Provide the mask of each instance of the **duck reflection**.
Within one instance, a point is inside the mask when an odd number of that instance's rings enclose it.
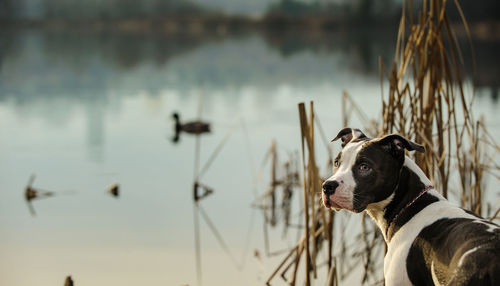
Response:
[[[208,196],[214,192],[212,188],[206,185],[202,184],[197,181],[195,181],[193,185],[193,197],[195,202],[197,202],[202,199]],[[202,191],[200,194],[200,190]]]
[[[181,132],[197,135],[200,135],[204,133],[209,133],[210,131],[210,124],[199,120],[197,121],[193,121],[185,123],[181,123],[179,114],[175,111],[172,116],[174,118],[175,122],[175,134],[172,140],[175,144],[179,141]]]

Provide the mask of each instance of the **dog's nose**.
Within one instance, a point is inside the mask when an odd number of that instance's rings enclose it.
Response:
[[[328,197],[328,195],[332,195],[335,191],[339,184],[337,181],[333,180],[334,181],[328,181],[328,180],[324,182],[322,188],[323,186],[323,191]]]

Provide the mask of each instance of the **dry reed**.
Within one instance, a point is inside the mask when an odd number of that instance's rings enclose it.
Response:
[[[499,172],[498,166],[494,166],[494,156],[498,150],[498,145],[491,136],[487,136],[487,131],[483,121],[474,117],[472,110],[474,95],[469,96],[464,92],[463,75],[463,61],[456,37],[450,26],[445,9],[446,1],[423,1],[423,8],[418,14],[417,22],[413,23],[411,4],[408,9],[408,17],[403,13],[399,30],[395,60],[388,76],[389,82],[389,95],[383,102],[382,112],[383,118],[379,134],[398,133],[424,145],[428,152],[415,155],[415,160],[425,173],[436,185],[446,198],[458,187],[460,204],[479,215],[487,215],[483,210],[484,177],[486,172]],[[456,1],[456,8],[461,12],[460,5]],[[459,181],[459,186],[453,185],[452,181]],[[467,31],[467,22],[462,18]]]
[[[445,9],[446,1],[424,1],[421,10],[415,15],[410,0],[407,8],[404,1],[397,42],[395,58],[391,69],[386,75],[389,86],[388,95],[382,98],[382,117],[380,126],[368,120],[346,92],[342,97],[342,111],[343,125],[347,127],[350,115],[354,111],[369,130],[378,130],[376,135],[398,133],[424,145],[427,152],[413,158],[446,198],[455,193],[461,205],[480,215],[489,216],[491,220],[497,219],[500,211],[490,208],[484,213],[485,177],[491,175],[500,181],[499,167],[495,160],[500,147],[486,129],[484,121],[475,119],[472,110],[474,95],[466,96],[463,85],[463,62],[457,40],[450,26]],[[314,109],[311,101],[309,120],[303,103],[299,104],[302,149],[304,209],[304,234],[286,256],[267,281],[267,285],[282,270],[282,277],[288,282],[285,275],[290,268],[294,269],[290,284],[295,286],[297,271],[304,255],[305,285],[311,285],[311,273],[315,279],[319,265],[318,255],[323,243],[327,241],[327,285],[338,285],[354,268],[362,266],[362,284],[383,284],[380,262],[385,244],[376,226],[362,216],[360,229],[353,243],[347,243],[344,234],[345,221],[340,220],[341,227],[334,231],[335,213],[325,210],[320,203],[321,181],[315,159],[314,138]],[[467,25],[459,4],[455,1],[455,6],[460,12],[466,31]],[[341,245],[333,255],[334,239]],[[381,85],[383,86],[383,68],[381,64]],[[458,186],[452,183],[457,180]]]

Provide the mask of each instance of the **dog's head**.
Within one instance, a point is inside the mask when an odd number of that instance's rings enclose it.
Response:
[[[425,152],[424,147],[396,134],[387,135],[381,138],[368,138],[359,129],[343,128],[332,141],[342,139],[342,150],[334,160],[334,166],[333,175],[323,183],[322,199],[326,208],[345,209],[355,212],[360,212],[366,209],[367,205],[385,200],[393,193],[398,182],[399,173],[405,161],[405,150]]]

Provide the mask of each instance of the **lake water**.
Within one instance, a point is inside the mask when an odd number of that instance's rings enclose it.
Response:
[[[262,163],[273,139],[277,142],[279,158],[284,161],[301,147],[297,103],[312,101],[327,137],[334,137],[341,127],[341,94],[346,90],[369,117],[378,118],[381,109],[378,64],[379,54],[388,62],[393,57],[394,37],[393,32],[374,29],[303,35],[248,33],[243,35],[208,37],[201,35],[169,35],[29,30],[0,32],[0,285],[63,285],[65,276],[72,275],[77,285],[197,285],[195,217],[199,222],[202,285],[263,285],[283,256],[266,257],[264,253],[263,216],[252,206],[256,196],[264,194],[269,182],[269,164]],[[182,133],[179,143],[173,144],[174,129],[173,112],[179,112],[182,122],[200,117],[211,124],[212,132],[200,137],[200,170],[222,142],[226,142],[199,181],[213,188],[214,193],[198,203],[224,239],[229,254],[225,251],[210,225],[193,205],[193,179],[195,175],[196,137]],[[500,121],[496,90],[499,86],[492,80],[478,88],[474,110],[483,116],[496,139],[500,134]],[[483,56],[478,58],[478,72],[486,71],[491,79],[500,74],[498,56],[487,58],[498,44],[482,43],[477,48]],[[33,187],[55,192],[55,196],[31,202],[37,214],[32,215],[24,198],[24,190],[32,173],[36,175]],[[272,250],[294,246],[298,233],[292,229],[284,239],[279,224],[270,236]],[[318,139],[318,162],[326,175],[326,149]],[[114,183],[120,184],[121,197],[115,198],[105,192]],[[350,124],[361,127],[360,119],[352,117]],[[295,198],[292,213],[298,215],[298,204]],[[278,277],[273,285],[285,284]]]

